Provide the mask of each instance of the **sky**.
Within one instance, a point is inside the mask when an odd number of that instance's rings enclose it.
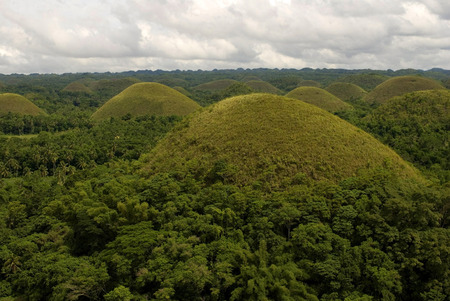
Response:
[[[23,73],[117,72],[133,70],[199,70],[250,68],[297,68],[394,69],[412,68],[427,70],[436,67],[450,70],[450,0],[444,0],[193,0],[0,0],[0,74]]]

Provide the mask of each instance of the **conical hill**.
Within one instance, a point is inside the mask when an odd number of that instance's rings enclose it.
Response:
[[[30,101],[26,98],[18,94],[10,93],[0,94],[0,115],[6,114],[10,112],[12,113],[16,113],[24,115],[34,115],[32,116],[41,115],[45,115],[45,112]]]
[[[255,91],[257,92],[264,93],[281,94],[281,91],[277,88],[271,84],[265,81],[257,80],[252,80],[245,82],[247,85]]]
[[[219,92],[217,91],[223,90],[227,88],[233,84],[238,82],[238,81],[230,79],[224,79],[220,80],[217,80],[198,85],[199,86],[194,87],[194,89],[199,90],[214,92]]]
[[[396,96],[400,96],[404,94],[416,91],[426,90],[441,89],[445,89],[442,85],[435,81],[431,79],[423,77],[415,76],[398,76],[390,79],[384,82],[379,85],[373,90],[363,98],[370,103],[376,103],[380,104],[385,102],[391,98]]]
[[[97,120],[101,120],[113,117],[120,117],[130,113],[132,116],[151,115],[163,115],[161,116],[177,115],[181,116],[186,115],[196,110],[201,107],[196,102],[179,92],[167,86],[157,83],[150,83],[138,83],[131,86],[109,100],[92,115],[92,119]]]
[[[300,100],[314,105],[325,110],[333,113],[339,111],[351,109],[352,107],[351,105],[345,102],[323,89],[315,87],[300,87],[293,90],[286,95],[288,97]]]
[[[158,144],[146,158],[146,171],[150,174],[161,172],[174,172],[181,176],[189,173],[206,180],[217,177],[238,185],[244,185],[260,181],[276,186],[291,179],[297,175],[304,174],[313,179],[327,179],[335,182],[357,174],[359,170],[374,167],[385,166],[400,177],[420,179],[417,171],[405,162],[393,151],[368,134],[343,120],[315,106],[290,98],[269,94],[251,94],[229,98],[189,115]]]
[[[335,82],[330,85],[326,88],[326,92],[327,91],[340,99],[344,101],[350,101],[363,98],[367,93],[365,90],[355,84],[342,82]]]

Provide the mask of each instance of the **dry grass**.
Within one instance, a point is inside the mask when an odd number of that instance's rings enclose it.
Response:
[[[97,120],[107,119],[111,117],[120,117],[130,113],[132,116],[151,115],[163,115],[161,116],[177,115],[181,116],[186,115],[196,110],[201,107],[196,102],[177,91],[171,88],[158,83],[138,83],[129,87],[108,101],[92,115],[92,119]]]
[[[24,97],[20,95],[12,93],[5,93],[0,95],[0,115],[6,114],[10,112],[15,113],[26,115],[34,115],[34,116],[38,115],[47,114],[45,112],[35,105],[30,101]]]
[[[335,82],[330,85],[325,90],[344,101],[350,101],[360,99],[364,97],[367,93],[365,90],[358,86],[354,84],[350,83],[339,82]]]
[[[221,172],[226,180],[243,186],[258,181],[270,182],[272,186],[279,186],[299,173],[303,173],[314,179],[336,181],[358,174],[359,170],[384,166],[401,177],[418,179],[422,178],[417,171],[404,161],[393,151],[368,134],[335,116],[312,105],[286,97],[267,94],[251,94],[227,99],[190,115],[161,141],[146,159],[147,173],[164,172],[178,172],[182,174],[188,172],[200,177],[207,177],[217,162],[226,162],[227,168]]]
[[[431,79],[423,77],[415,76],[402,76],[398,77],[395,77],[388,80],[377,86],[375,89],[365,96],[365,101],[372,103],[376,103],[381,104],[396,96],[400,96],[407,93],[424,90],[444,89],[444,87],[439,83]]]
[[[245,82],[248,86],[256,92],[265,93],[277,94],[281,94],[282,92],[277,88],[271,84],[267,82],[259,80],[251,80]]]
[[[286,95],[288,97],[300,100],[309,103],[325,110],[333,113],[339,111],[347,110],[352,108],[352,106],[323,89],[315,87],[300,87],[293,90]]]

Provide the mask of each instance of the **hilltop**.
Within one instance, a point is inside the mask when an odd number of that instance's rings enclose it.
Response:
[[[213,180],[218,177],[230,182],[242,185],[250,184],[256,181],[270,182],[272,186],[280,186],[282,182],[293,180],[296,175],[303,174],[312,179],[336,181],[355,175],[362,169],[375,168],[386,165],[392,172],[403,177],[421,178],[414,169],[406,163],[393,151],[368,134],[337,117],[312,105],[286,97],[269,94],[251,94],[226,99],[191,115],[165,137],[146,158],[146,169],[150,174],[158,172],[176,172],[180,174],[190,173],[201,178]]]
[[[90,94],[94,92],[84,84],[81,82],[72,82],[64,88],[61,90],[64,92],[79,93],[83,93]]]
[[[238,81],[230,79],[224,79],[220,80],[217,80],[198,85],[194,87],[194,89],[212,92],[217,92],[221,90],[223,90],[227,88],[233,84],[238,83]]]
[[[342,82],[336,82],[329,85],[325,90],[344,101],[350,101],[360,99],[364,97],[367,93],[365,90],[355,84]]]
[[[285,96],[288,97],[300,100],[309,103],[325,110],[333,113],[339,111],[347,110],[352,108],[351,104],[346,103],[340,99],[323,89],[315,87],[300,87],[293,90]]]
[[[356,85],[362,88],[366,91],[370,91],[382,83],[390,78],[389,76],[378,74],[351,74],[353,75],[349,75],[339,78],[338,81],[342,82],[351,83]]]
[[[251,80],[245,82],[248,86],[256,92],[265,93],[277,94],[281,94],[281,91],[277,88],[271,84],[265,81],[257,80]]]
[[[12,113],[16,113],[24,115],[33,115],[33,116],[45,114],[46,113],[26,98],[20,95],[12,93],[5,93],[0,95],[0,115],[6,114],[10,112]]]
[[[370,103],[376,103],[380,104],[385,102],[391,98],[396,96],[400,96],[407,93],[424,90],[445,89],[442,85],[435,81],[431,79],[423,77],[417,76],[398,76],[390,79],[384,82],[379,85],[373,90],[363,98]]]
[[[161,116],[177,115],[182,116],[190,113],[201,107],[191,99],[179,92],[167,86],[157,83],[138,83],[129,87],[109,100],[92,115],[92,119],[97,120],[106,119],[112,117],[120,117],[130,113],[132,116],[151,115],[163,115]]]

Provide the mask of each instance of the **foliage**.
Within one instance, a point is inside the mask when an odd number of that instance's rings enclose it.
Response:
[[[380,140],[393,148],[404,158],[422,168],[428,170],[434,170],[439,176],[441,181],[445,182],[450,180],[450,164],[449,160],[450,156],[449,147],[450,115],[449,109],[450,103],[450,92],[446,90],[432,90],[415,92],[394,98],[379,107],[363,120],[363,126],[370,132],[376,135]]]

